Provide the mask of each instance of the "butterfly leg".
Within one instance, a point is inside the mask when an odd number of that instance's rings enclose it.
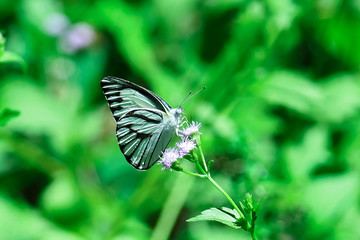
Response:
[[[179,136],[180,136],[179,131],[179,129],[181,126],[182,128],[185,123],[187,128],[188,126],[189,128],[188,119],[185,117],[187,116],[183,116],[181,119],[180,124],[179,123],[176,129],[176,135]]]
[[[180,126],[183,126],[181,125],[186,124],[188,128],[188,126],[189,126],[187,117],[185,116],[184,115],[181,119],[181,123]]]

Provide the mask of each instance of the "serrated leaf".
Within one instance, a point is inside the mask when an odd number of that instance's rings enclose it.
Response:
[[[6,108],[8,109],[3,110],[0,114],[0,126],[5,126],[8,122],[9,121],[13,118],[18,116],[19,114],[20,116],[20,112],[15,110],[13,110]]]
[[[237,225],[238,220],[240,217],[238,213],[235,210],[223,207],[222,209],[216,208],[211,208],[200,213],[202,214],[187,220],[187,222],[208,221],[216,221],[236,229],[242,228]]]

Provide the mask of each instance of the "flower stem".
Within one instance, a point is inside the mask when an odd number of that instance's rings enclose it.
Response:
[[[205,172],[209,174],[207,175],[210,175],[209,170],[208,170],[206,161],[204,155],[202,151],[201,145],[199,145],[199,151],[201,156],[202,162],[203,166],[204,164]]]
[[[249,232],[251,233],[252,240],[257,240],[258,238],[256,236],[254,231]]]
[[[195,140],[198,147],[201,158],[201,159],[203,166],[202,171],[205,171],[206,174],[210,174],[208,169],[206,161],[202,150],[200,136],[198,133],[196,136],[195,134]]]
[[[208,177],[206,175],[195,173],[187,171],[183,169],[182,172],[189,175],[198,177],[203,178]]]
[[[256,216],[251,211],[251,216],[245,211],[244,206],[240,201],[239,207],[224,189],[211,177],[210,172],[208,168],[208,164],[205,159],[202,149],[201,145],[200,134],[195,134],[194,137],[201,158],[200,162],[197,154],[190,155],[192,156],[191,161],[195,163],[199,170],[203,174],[190,172],[182,169],[181,171],[189,175],[190,175],[202,178],[206,178],[224,195],[237,212],[239,214],[239,218],[236,220],[245,220],[247,224],[243,228],[244,230],[250,232],[252,240],[257,240],[254,229],[255,225]],[[250,205],[251,209],[254,208]]]
[[[198,146],[199,152],[201,157],[202,163],[205,169],[204,170],[199,162],[200,161],[196,161],[198,167],[210,182],[224,195],[235,209],[239,214],[241,218],[245,218],[245,216],[243,212],[244,211],[242,208],[242,212],[232,199],[227,193],[211,176],[209,171],[207,167],[207,165],[202,149],[201,144],[200,135],[196,135],[195,138],[196,142]]]
[[[239,214],[241,218],[244,218],[244,214],[242,212],[232,199],[222,187],[209,175],[207,175],[207,179],[224,195],[235,209]]]
[[[200,161],[196,161],[196,164],[199,169],[202,173],[202,174],[206,176],[209,174],[205,172],[203,168],[199,162]]]

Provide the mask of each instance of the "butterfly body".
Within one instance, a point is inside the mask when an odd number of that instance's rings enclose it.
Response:
[[[170,111],[168,115],[168,117],[165,121],[169,127],[172,126],[174,126],[179,127],[179,126],[181,122],[181,117],[183,113],[183,109],[181,108],[173,108],[175,109],[170,109]]]
[[[128,162],[137,169],[142,170],[148,169],[158,161],[161,153],[167,146],[177,130],[181,123],[181,117],[183,113],[183,109],[179,108],[173,108],[161,98],[147,89],[123,79],[112,77],[106,77],[101,81],[101,85],[104,95],[107,100],[116,122],[116,134],[120,148]]]

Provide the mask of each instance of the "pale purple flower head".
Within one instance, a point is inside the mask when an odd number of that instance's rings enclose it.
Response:
[[[196,144],[194,140],[193,139],[189,139],[185,138],[187,139],[182,139],[182,141],[176,144],[178,147],[178,151],[179,157],[182,157],[188,154],[189,154],[189,152],[195,148],[196,148]]]
[[[159,164],[163,164],[162,170],[165,170],[167,168],[171,168],[172,163],[177,161],[178,157],[179,159],[179,154],[177,150],[174,148],[169,148],[164,151],[166,152],[162,152],[162,157],[160,157],[161,161],[157,163]]]
[[[184,129],[179,131],[181,133],[183,138],[185,138],[191,136],[191,135],[196,133],[201,134],[199,131],[200,126],[201,128],[201,123],[196,122],[192,121],[192,122],[188,127]]]
[[[90,45],[94,42],[96,34],[92,26],[86,23],[78,23],[74,25],[73,25],[70,30],[66,33],[61,43],[61,47],[64,51],[68,53],[72,53],[77,52],[77,51],[89,46]]]

